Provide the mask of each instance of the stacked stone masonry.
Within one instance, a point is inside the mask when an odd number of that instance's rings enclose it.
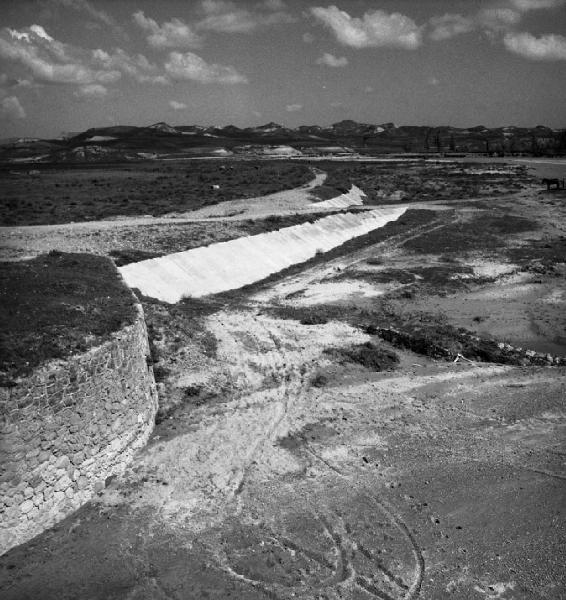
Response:
[[[144,446],[153,428],[158,403],[145,323],[141,306],[137,305],[135,321],[114,334],[112,339],[84,354],[46,365],[11,388],[0,388],[0,413],[2,420],[0,435],[0,554],[30,539],[61,520],[102,490],[108,477],[122,473],[137,449]]]

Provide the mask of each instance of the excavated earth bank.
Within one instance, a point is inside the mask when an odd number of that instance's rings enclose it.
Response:
[[[552,344],[553,356],[566,354],[564,323],[566,211],[563,200],[530,188],[512,195],[477,202],[429,204],[428,220],[419,212],[379,236],[367,236],[346,251],[239,292],[172,305],[143,298],[162,407],[166,407],[151,439],[123,477],[117,478],[92,502],[48,532],[0,557],[0,590],[3,598],[198,599],[457,599],[559,600],[566,586],[564,402],[566,383],[565,368],[484,362],[462,350],[455,362],[389,345],[372,332],[391,324],[413,335],[426,330],[434,342],[454,344],[449,327],[465,327],[471,334],[523,346]],[[387,363],[372,358],[398,356]],[[387,371],[368,369],[381,364]]]

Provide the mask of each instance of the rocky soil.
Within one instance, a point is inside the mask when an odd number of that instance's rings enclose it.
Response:
[[[0,557],[0,590],[3,598],[160,599],[369,599],[394,600],[456,598],[460,599],[555,600],[565,597],[565,367],[493,363],[457,350],[456,360],[390,344],[378,336],[379,327],[404,326],[409,335],[431,331],[444,345],[457,343],[446,332],[459,326],[478,338],[559,356],[566,355],[564,319],[566,207],[561,199],[531,189],[475,203],[426,204],[438,213],[433,223],[410,225],[388,237],[245,291],[171,306],[144,299],[162,405],[154,435],[123,478],[111,481],[97,499],[50,531]],[[466,232],[477,231],[474,244]]]

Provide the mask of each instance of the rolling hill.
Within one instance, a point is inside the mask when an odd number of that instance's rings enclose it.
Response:
[[[519,154],[540,155],[566,155],[566,131],[540,126],[529,128],[510,126],[490,128],[481,125],[468,128],[445,126],[397,126],[392,123],[376,124],[361,123],[351,120],[344,120],[328,126],[307,125],[291,128],[272,122],[255,127],[182,125],[174,126],[161,122],[144,127],[130,126],[118,126],[91,128],[70,137],[47,140],[24,138],[6,140],[0,144],[0,162],[65,162],[131,160],[161,157],[197,156],[257,153],[260,147],[290,147],[297,151],[296,155],[317,155],[338,152],[355,152],[366,155],[393,154],[468,154],[473,153],[507,155]]]

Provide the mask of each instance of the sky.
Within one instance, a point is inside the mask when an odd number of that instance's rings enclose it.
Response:
[[[0,138],[15,136],[53,137],[65,132],[115,125],[147,125],[161,121],[176,125],[254,126],[272,121],[291,127],[306,124],[328,125],[347,118],[374,124],[475,126],[535,126],[566,127],[566,0],[334,0],[334,4],[320,1],[276,0],[0,0]]]

